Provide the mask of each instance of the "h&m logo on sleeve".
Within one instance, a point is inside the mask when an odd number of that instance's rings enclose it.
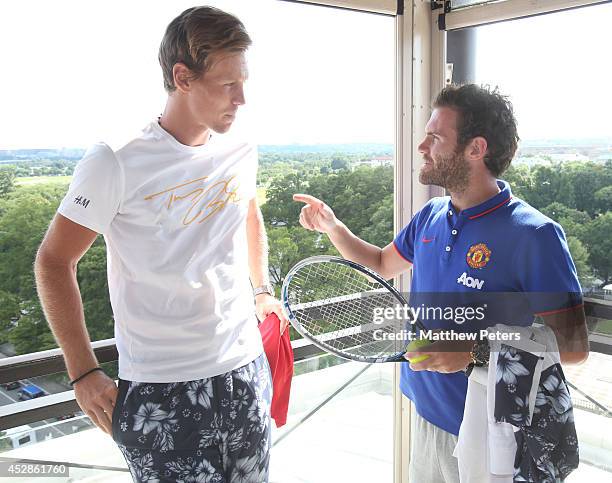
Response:
[[[83,206],[85,208],[87,208],[90,202],[91,201],[85,198],[81,195],[78,195],[74,200],[74,202],[75,204]]]

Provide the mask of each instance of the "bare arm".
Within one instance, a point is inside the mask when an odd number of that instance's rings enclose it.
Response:
[[[267,237],[262,215],[255,198],[253,198],[249,203],[247,218],[247,234],[250,278],[254,288],[265,284],[269,284],[268,267],[268,244]]]
[[[256,197],[249,202],[249,207],[247,217],[247,231],[248,253],[250,277],[251,283],[254,288],[264,285],[269,285],[268,246],[267,237],[263,217],[257,203]],[[263,320],[272,312],[276,313],[280,320],[280,329],[282,334],[289,323],[282,310],[280,302],[272,296],[267,294],[261,294],[256,296],[255,300],[256,304],[256,313],[259,320]]]
[[[561,362],[564,364],[579,364],[584,362],[588,358],[589,352],[589,348],[588,333],[586,323],[586,318],[583,305],[567,311],[543,316],[544,323],[554,331],[559,349]]]
[[[95,240],[97,233],[73,222],[58,213],[53,220],[38,251],[34,267],[39,298],[49,325],[63,353],[69,377],[73,379],[99,365],[92,349],[84,318],[83,306],[76,276],[77,264]],[[74,385],[77,401],[94,423],[110,434],[110,418],[116,395],[116,387],[113,381],[98,370]]]
[[[410,268],[411,264],[399,254],[392,243],[389,244],[382,249],[359,238],[350,231],[346,225],[336,218],[330,207],[320,200],[309,195],[297,194],[292,199],[305,203],[300,215],[300,222],[303,227],[309,230],[314,230],[327,234],[330,240],[339,251],[343,257],[368,267],[382,275],[386,279],[390,279]]]

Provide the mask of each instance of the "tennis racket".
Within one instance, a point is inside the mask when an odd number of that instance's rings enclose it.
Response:
[[[419,340],[415,327],[423,331],[427,330],[417,318],[404,318],[407,303],[400,293],[377,273],[366,267],[342,258],[330,256],[314,256],[301,261],[290,270],[283,283],[281,297],[284,310],[290,322],[297,332],[323,350],[346,359],[370,363],[393,362],[406,362],[404,355],[412,340],[411,349],[429,343],[426,339]]]

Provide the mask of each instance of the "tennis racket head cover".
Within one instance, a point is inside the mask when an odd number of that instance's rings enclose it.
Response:
[[[420,322],[411,318],[406,299],[380,275],[367,267],[342,258],[330,256],[314,256],[301,261],[292,268],[285,278],[282,289],[282,301],[285,312],[293,327],[303,336],[322,349],[343,358],[364,362],[394,362],[405,361],[403,355],[409,342],[416,337],[415,324],[420,330],[425,330]]]

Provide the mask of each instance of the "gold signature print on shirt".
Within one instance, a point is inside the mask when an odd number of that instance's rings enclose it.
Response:
[[[148,201],[165,194],[168,194],[168,200],[165,206],[170,210],[175,203],[186,200],[192,201],[187,208],[182,220],[183,225],[189,225],[195,221],[202,223],[222,210],[230,202],[236,204],[240,202],[237,193],[239,185],[234,176],[226,180],[220,180],[209,186],[206,185],[207,176],[187,181],[154,194],[148,195],[143,199]],[[202,186],[194,187],[199,182]],[[183,202],[182,207],[188,206]]]

